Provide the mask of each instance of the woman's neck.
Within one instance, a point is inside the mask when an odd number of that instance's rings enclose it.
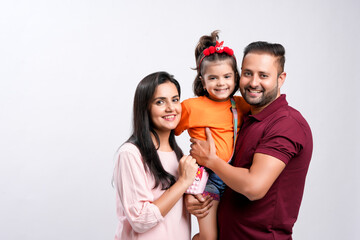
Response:
[[[157,134],[159,138],[159,142],[158,143],[154,135],[154,134],[151,133],[151,137],[154,144],[157,150],[165,152],[169,152],[173,151],[173,150],[170,145],[169,140],[170,132],[162,132],[156,131]]]

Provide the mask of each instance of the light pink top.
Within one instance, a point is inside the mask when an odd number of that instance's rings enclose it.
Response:
[[[117,192],[116,199],[117,212],[119,223],[115,237],[115,240],[138,240],[143,239],[150,240],[154,239],[159,240],[163,239],[166,240],[190,240],[190,217],[183,204],[183,198],[180,199],[165,217],[162,217],[160,211],[156,205],[151,203],[160,197],[164,192],[160,186],[153,189],[155,182],[151,174],[145,171],[141,155],[137,147],[130,143],[126,143],[119,148],[114,171],[114,181]],[[158,151],[159,158],[165,170],[178,178],[178,163],[175,152],[164,152]]]

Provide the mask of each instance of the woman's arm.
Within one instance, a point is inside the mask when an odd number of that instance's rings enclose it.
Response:
[[[172,208],[176,203],[183,195],[189,186],[191,185],[195,178],[198,167],[195,159],[190,156],[185,156],[180,159],[179,164],[179,179],[175,183],[175,184],[168,189],[162,194],[160,198],[159,198],[153,202],[159,209],[162,215],[165,216]]]
[[[124,213],[127,219],[135,232],[143,233],[147,231],[158,224],[182,196],[186,189],[192,182],[195,177],[197,169],[197,165],[194,159],[190,157],[184,157],[180,160],[179,171],[181,166],[181,168],[179,180],[170,188],[162,194],[162,195],[159,199],[155,200],[152,191],[152,183],[149,183],[148,174],[144,168],[140,153],[137,148],[137,147],[132,144],[126,144],[120,149],[114,172],[114,180],[120,205],[119,207]]]

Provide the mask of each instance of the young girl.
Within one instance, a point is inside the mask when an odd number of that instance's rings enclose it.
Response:
[[[198,167],[195,160],[190,156],[184,156],[181,150],[176,143],[173,129],[178,125],[181,113],[180,94],[180,87],[178,83],[172,76],[165,72],[159,72],[148,75],[138,85],[135,93],[133,109],[133,132],[131,136],[119,149],[117,155],[118,156],[114,171],[114,181],[116,189],[117,211],[119,223],[115,238],[116,240],[137,239],[173,239],[186,240],[190,239],[190,220],[189,215],[183,205],[183,194],[194,180]]]
[[[188,99],[182,102],[182,113],[180,123],[174,131],[177,136],[187,129],[190,136],[202,140],[206,140],[205,132],[205,128],[209,127],[212,133],[215,143],[218,156],[225,161],[229,162],[232,156],[234,147],[234,139],[242,121],[242,117],[244,113],[249,111],[249,107],[242,97],[232,95],[238,90],[239,78],[239,74],[237,68],[236,60],[232,50],[218,42],[218,31],[213,31],[210,36],[205,35],[201,37],[195,51],[195,55],[197,67],[197,74],[193,85],[194,94],[199,97]],[[193,240],[198,239],[204,240],[217,239],[217,229],[216,214],[220,198],[225,188],[223,181],[213,172],[208,168],[209,178],[203,196],[209,195],[215,200],[207,216],[202,218],[198,218],[199,228],[199,233],[194,236]],[[234,126],[236,113],[232,113],[232,108],[231,97],[235,101],[237,115],[238,115],[236,130],[234,135]]]

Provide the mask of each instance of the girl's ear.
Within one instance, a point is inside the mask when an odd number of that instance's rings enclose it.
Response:
[[[203,88],[204,89],[206,89],[205,82],[201,75],[200,74],[199,78],[201,81]]]

